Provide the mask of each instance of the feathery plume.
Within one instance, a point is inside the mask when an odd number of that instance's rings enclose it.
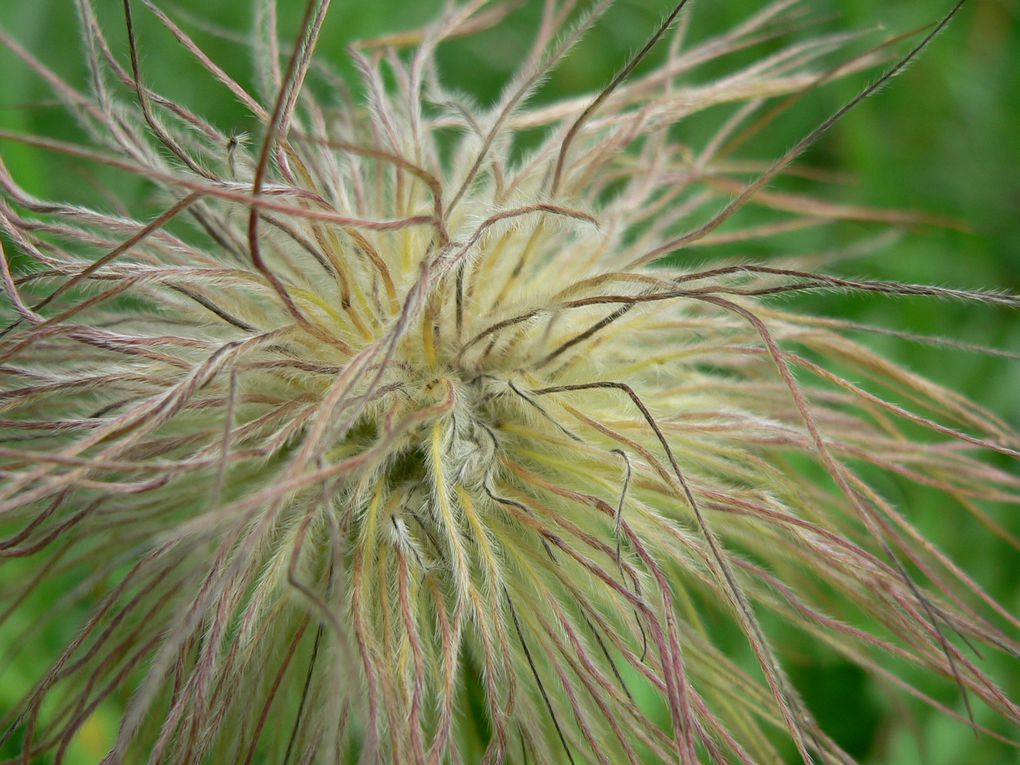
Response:
[[[908,66],[960,9],[922,32],[849,55],[852,33],[792,39],[788,31],[811,20],[798,0],[774,1],[716,38],[687,40],[688,3],[681,1],[601,92],[542,104],[531,98],[611,4],[545,0],[532,48],[494,103],[482,106],[444,86],[435,53],[448,40],[500,25],[520,2],[452,2],[434,24],[350,47],[359,80],[349,91],[313,54],[330,2],[309,0],[293,45],[277,40],[275,0],[258,1],[258,93],[251,93],[201,50],[180,21],[151,0],[122,0],[127,48],[115,51],[89,0],[76,0],[92,78],[87,93],[71,86],[0,29],[0,41],[45,80],[82,127],[83,143],[0,131],[0,143],[21,143],[149,180],[160,212],[135,200],[79,206],[32,196],[0,161],[3,302],[0,347],[0,559],[4,594],[0,630],[24,629],[6,644],[19,650],[56,622],[67,644],[0,722],[9,763],[62,760],[98,709],[117,708],[120,726],[102,763],[132,763],[748,763],[853,761],[812,715],[788,674],[771,624],[786,622],[807,639],[991,736],[970,705],[1020,723],[1020,710],[974,654],[1018,655],[1018,619],[922,535],[874,478],[881,475],[933,488],[960,505],[959,523],[995,524],[982,507],[1020,500],[1020,478],[989,456],[1020,457],[1016,430],[980,405],[882,357],[855,336],[867,326],[801,313],[778,298],[804,293],[863,293],[1019,307],[1015,295],[839,277],[825,272],[842,254],[694,267],[686,249],[753,240],[850,219],[885,225],[954,224],[922,214],[841,205],[773,187],[844,114]],[[247,141],[149,88],[135,15],[151,14],[260,127]],[[734,161],[751,136],[808,92],[861,71],[874,77],[859,95],[766,165]],[[733,113],[700,147],[679,140],[673,127],[720,105]],[[691,74],[765,43],[770,53],[705,81]],[[964,714],[917,682],[918,671],[957,689]],[[741,225],[739,213],[751,204],[769,215]],[[332,85],[331,97],[313,96],[307,82]]]

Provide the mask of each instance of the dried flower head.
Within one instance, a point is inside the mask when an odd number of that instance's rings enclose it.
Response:
[[[696,244],[743,241],[847,219],[896,225],[931,221],[919,215],[842,206],[769,188],[845,112],[901,71],[950,20],[918,34],[905,56],[896,39],[832,63],[851,34],[776,42],[803,20],[803,2],[779,0],[709,41],[688,42],[682,1],[604,91],[577,99],[534,104],[531,96],[610,4],[547,0],[530,50],[496,102],[484,107],[444,87],[434,54],[445,40],[499,24],[517,2],[464,2],[424,29],[352,46],[348,54],[361,75],[353,94],[312,57],[329,1],[309,0],[294,47],[277,43],[274,0],[258,2],[261,97],[250,93],[210,59],[175,20],[150,0],[123,0],[127,48],[112,50],[89,0],[77,2],[93,77],[88,93],[73,88],[3,32],[0,40],[51,85],[92,141],[88,145],[6,132],[1,137],[149,179],[163,210],[146,219],[137,200],[77,206],[33,197],[0,162],[3,304],[0,522],[5,604],[0,624],[52,597],[17,643],[20,648],[53,621],[64,626],[67,647],[3,719],[1,733],[26,765],[51,752],[60,760],[97,710],[113,704],[121,718],[104,763],[781,762],[850,762],[789,681],[767,625],[781,621],[886,681],[968,722],[918,683],[915,668],[1014,723],[1020,712],[967,646],[1018,655],[1017,620],[921,534],[871,478],[879,473],[937,488],[986,523],[983,504],[1018,501],[1020,480],[987,456],[1020,457],[1018,434],[984,408],[871,352],[852,322],[796,313],[773,298],[803,292],[865,292],[1018,306],[1016,297],[824,275],[841,253],[696,269],[682,251]],[[231,135],[148,87],[132,14],[144,6],[261,126],[251,140]],[[889,67],[845,107],[768,166],[733,162],[731,152],[800,95],[834,79]],[[717,104],[734,111],[703,145],[686,144],[673,127]],[[701,82],[691,73],[761,42],[772,46],[761,59]],[[751,202],[774,215],[719,229]],[[329,99],[309,95],[307,77],[332,86]],[[659,42],[666,51],[652,68],[637,68]]]

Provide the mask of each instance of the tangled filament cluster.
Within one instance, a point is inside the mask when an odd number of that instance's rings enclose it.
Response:
[[[296,46],[280,55],[273,2],[260,2],[262,97],[250,94],[212,62],[176,22],[149,0],[125,1],[129,55],[112,52],[88,0],[78,0],[93,89],[81,93],[1,32],[0,39],[48,81],[92,139],[90,147],[4,132],[0,136],[150,178],[163,209],[150,220],[32,197],[0,162],[0,224],[11,250],[3,259],[5,329],[0,344],[0,531],[7,600],[0,623],[70,581],[26,639],[52,621],[79,618],[64,650],[1,723],[24,764],[49,751],[63,755],[98,708],[120,698],[121,724],[104,763],[776,762],[795,750],[806,763],[850,761],[800,700],[759,617],[770,612],[859,666],[923,697],[896,669],[916,664],[1013,722],[1020,711],[960,643],[1016,654],[1018,621],[915,530],[906,516],[863,477],[876,471],[937,488],[983,519],[981,504],[1018,501],[1020,481],[985,455],[1020,456],[1017,433],[982,407],[882,358],[851,335],[852,323],[800,314],[769,299],[794,292],[856,291],[1018,305],[1010,296],[838,278],[796,259],[695,270],[676,254],[695,244],[750,239],[846,219],[895,224],[924,221],[923,216],[847,207],[766,189],[842,112],[751,177],[725,156],[770,99],[787,98],[887,59],[882,46],[830,67],[847,34],[795,41],[708,84],[689,84],[698,66],[783,34],[803,4],[779,0],[715,39],[685,42],[682,2],[626,69],[600,94],[536,106],[528,98],[609,5],[602,0],[578,16],[573,0],[547,1],[532,48],[496,103],[483,108],[444,88],[434,54],[444,40],[500,23],[513,3],[466,2],[425,29],[351,47],[360,93],[316,100],[302,87],[307,76],[332,81],[311,55],[329,2],[310,0]],[[143,4],[263,127],[256,142],[240,141],[146,86],[131,12]],[[671,127],[717,105],[734,105],[733,115],[702,148],[680,142]],[[711,623],[736,625],[754,659],[742,663],[715,640]],[[748,203],[776,213],[770,224],[718,229]],[[652,70],[632,71],[659,37],[669,52]],[[860,96],[899,72],[934,32]]]

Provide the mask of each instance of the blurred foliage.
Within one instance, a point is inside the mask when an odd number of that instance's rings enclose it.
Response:
[[[1020,292],[1020,3],[1014,0],[972,1],[917,63],[841,121],[802,161],[846,176],[839,184],[809,187],[829,200],[934,212],[965,222],[966,232],[931,227],[913,231],[877,253],[839,266],[845,273],[887,279]],[[920,705],[767,616],[763,617],[807,702],[836,740],[864,762],[900,765],[993,765],[1019,761],[1014,752]],[[879,478],[879,488],[901,506],[914,523],[1015,614],[1020,611],[1020,559],[1013,549],[973,522],[954,501],[937,493]],[[1020,317],[1006,309],[921,300],[829,295],[801,300],[817,314],[852,318],[894,328],[1020,351]],[[911,368],[986,404],[1015,426],[1020,425],[1020,363],[868,335],[867,341]],[[184,54],[173,38],[136,4],[144,74],[150,85],[229,131],[254,133],[257,127],[231,96]],[[551,99],[590,91],[605,83],[651,31],[669,4],[660,0],[621,0],[594,32],[552,76],[539,98]],[[529,0],[496,29],[448,44],[441,58],[447,81],[484,103],[492,99],[519,62],[541,8],[541,0]],[[86,88],[89,79],[72,0],[6,0],[0,4],[0,23],[16,40],[76,86]],[[81,202],[94,193],[93,181],[100,180],[126,199],[144,196],[146,182],[5,142],[0,152],[16,179],[39,196]],[[253,88],[249,50],[241,38],[252,26],[252,11],[244,0],[179,0],[161,3],[233,77]],[[441,5],[440,0],[374,0],[334,3],[319,48],[320,59],[352,76],[343,48],[349,41],[422,25]],[[0,127],[71,140],[81,140],[74,122],[55,101],[43,82],[8,51],[0,49]],[[867,30],[857,49],[932,22],[948,9],[948,2],[885,3],[878,0],[831,0],[806,5],[828,28]],[[866,82],[857,76],[813,93],[742,148],[743,155],[766,160],[779,155]],[[0,711],[22,695],[70,638],[57,627],[20,651],[14,664],[5,658],[31,617],[21,610],[0,631]],[[875,232],[862,224],[848,224],[711,252],[693,249],[683,257],[701,260],[720,255],[762,259],[792,251],[826,251]],[[115,703],[101,708],[76,740],[64,762],[73,765],[97,763],[118,723]],[[716,3],[692,2],[692,40],[741,20],[763,4],[746,0]],[[113,45],[126,61],[121,2],[95,2]],[[999,659],[1002,666],[989,668],[1013,698],[1020,698],[1020,672],[1015,661]],[[293,37],[303,2],[281,0],[281,37]],[[964,713],[959,693],[941,683],[930,688],[923,678],[913,678],[942,702]],[[32,561],[1,569],[0,590],[33,573]],[[1000,507],[989,512],[1015,534],[1020,534],[1020,519]],[[718,640],[736,653],[745,650],[738,635],[721,634]],[[678,137],[697,143],[698,122],[678,127]],[[480,708],[468,688],[462,709]],[[979,704],[976,720],[995,725]],[[479,712],[479,738],[485,738],[486,722]],[[13,742],[0,755],[17,753]]]

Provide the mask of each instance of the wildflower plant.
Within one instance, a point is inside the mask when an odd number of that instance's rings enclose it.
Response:
[[[847,763],[852,759],[815,720],[787,673],[768,626],[780,621],[893,686],[988,734],[971,707],[1020,723],[1020,709],[982,667],[987,652],[1017,656],[1017,618],[921,534],[870,477],[884,475],[934,488],[958,502],[960,523],[994,524],[988,505],[1018,502],[1020,437],[989,410],[871,351],[854,322],[798,312],[784,295],[862,293],[1018,307],[1015,296],[831,276],[844,251],[698,266],[694,245],[756,241],[845,219],[895,226],[942,222],[923,215],[845,206],[775,188],[779,179],[805,171],[795,161],[850,109],[901,72],[950,21],[850,54],[854,33],[789,36],[806,18],[806,3],[778,0],[710,40],[689,40],[683,1],[601,92],[549,103],[534,100],[545,79],[607,11],[609,1],[546,0],[532,46],[496,101],[482,105],[446,86],[435,55],[447,40],[499,25],[518,3],[452,3],[433,25],[350,46],[360,80],[350,91],[314,53],[329,1],[309,0],[293,46],[278,41],[274,0],[256,2],[258,92],[249,92],[206,54],[172,15],[150,0],[123,0],[127,46],[112,46],[89,0],[76,1],[92,82],[79,90],[1,30],[0,41],[49,83],[88,139],[78,143],[4,131],[0,137],[148,179],[162,211],[142,217],[134,200],[77,205],[33,197],[0,161],[4,333],[0,341],[0,559],[4,597],[0,628],[47,597],[16,646],[62,622],[67,644],[0,724],[13,764],[63,757],[96,711],[115,703],[123,712],[103,763],[781,762]],[[134,15],[145,9],[259,125],[250,137],[236,136],[149,88]],[[861,71],[873,78],[855,99],[768,164],[735,161],[752,136],[807,92]],[[715,106],[731,115],[700,145],[682,139],[683,125]],[[725,68],[732,53],[766,45],[766,55],[703,81],[703,67]],[[916,684],[917,670],[955,690],[963,711]],[[769,215],[740,226],[750,204]]]

